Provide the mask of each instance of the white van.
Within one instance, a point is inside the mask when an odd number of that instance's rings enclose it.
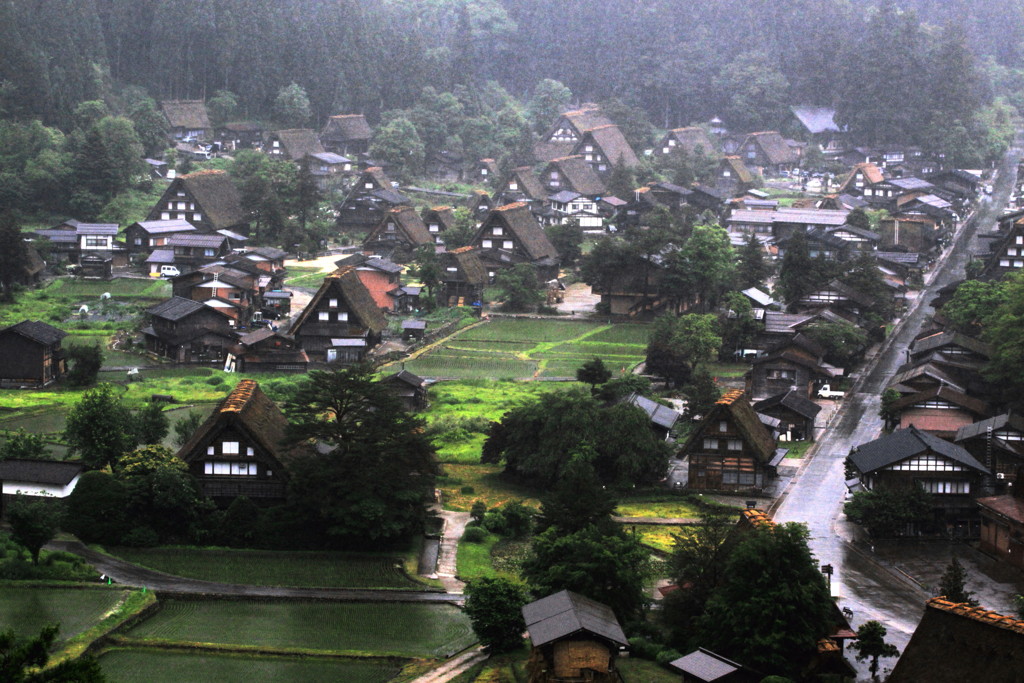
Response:
[[[167,278],[176,277],[180,275],[180,270],[176,266],[172,265],[161,265],[160,268],[160,277]]]

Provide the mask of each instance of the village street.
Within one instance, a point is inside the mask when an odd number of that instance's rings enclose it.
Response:
[[[938,290],[962,277],[976,234],[993,230],[1011,190],[1020,151],[1010,151],[1000,168],[993,195],[984,199],[977,212],[963,227],[953,245],[929,276],[928,283],[894,332],[861,370],[838,415],[819,440],[814,451],[776,506],[773,517],[776,522],[803,522],[809,527],[811,548],[820,564],[833,566],[832,586],[840,605],[853,611],[853,628],[869,620],[879,620],[890,630],[887,639],[903,651],[922,615],[925,601],[936,594],[932,588],[954,552],[969,568],[968,588],[975,591],[982,606],[1011,614],[1011,591],[1020,591],[1020,578],[1016,587],[981,574],[991,564],[965,546],[940,542],[923,545],[903,543],[876,547],[861,538],[858,529],[846,521],[841,509],[846,495],[844,460],[853,446],[878,438],[883,424],[879,414],[881,393],[899,365],[905,361],[907,348],[931,311],[929,302]],[[861,665],[861,674],[867,676],[866,666]]]

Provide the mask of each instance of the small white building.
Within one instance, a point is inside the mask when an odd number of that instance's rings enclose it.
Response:
[[[11,458],[0,462],[0,483],[4,497],[20,494],[28,496],[63,498],[69,496],[76,486],[83,471],[83,465],[79,462],[69,462]]]

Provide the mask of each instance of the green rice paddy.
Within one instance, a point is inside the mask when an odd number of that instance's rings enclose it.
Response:
[[[256,600],[234,601],[199,601],[171,599],[162,602],[162,610],[126,632],[128,637],[134,638],[279,648],[302,648],[340,652],[374,653],[411,657],[443,657],[466,648],[476,641],[467,616],[454,606],[407,603],[347,603]]]
[[[111,650],[100,657],[100,665],[107,680],[113,683],[136,683],[141,680],[150,683],[176,683],[205,680],[227,683],[238,681],[278,681],[282,683],[320,683],[324,681],[347,681],[365,683],[383,683],[395,677],[401,668],[397,660],[381,659],[348,659],[298,658],[173,651],[149,648]]]
[[[75,588],[26,586],[13,584],[0,585],[0,630],[15,629],[20,635],[37,634],[45,626],[56,623],[60,624],[59,640],[63,641],[95,624],[123,598],[127,595],[127,591],[92,587]]]

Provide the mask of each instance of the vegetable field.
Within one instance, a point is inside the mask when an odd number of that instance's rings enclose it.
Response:
[[[422,590],[424,585],[412,581],[402,570],[403,558],[384,554],[362,554],[335,552],[286,552],[231,550],[213,550],[170,548],[118,548],[114,552],[120,557],[136,564],[174,575],[212,581],[245,584],[302,587],[415,589]]]
[[[61,624],[58,640],[64,640],[88,628],[97,622],[123,598],[127,595],[128,591],[108,589],[100,587],[80,588],[34,587],[8,584],[0,588],[0,632],[13,627],[20,635],[37,634],[44,626],[55,623]]]
[[[242,645],[278,648],[303,648],[339,652],[371,653],[410,657],[441,657],[462,650],[476,641],[467,617],[457,608],[446,605],[374,603],[284,602],[264,600],[238,601],[195,601],[171,599],[163,602],[159,612],[130,630],[126,635],[132,638]]]
[[[133,683],[144,680],[150,683],[179,683],[183,681],[278,681],[282,683],[319,683],[323,681],[356,681],[370,683],[383,683],[395,677],[401,669],[398,661],[383,659],[346,660],[319,658],[299,658],[172,651],[149,648],[113,650],[102,655],[99,661],[104,674],[111,683]]]
[[[421,376],[430,377],[485,379],[555,377],[574,377],[576,369],[597,355],[615,372],[626,372],[643,359],[648,335],[648,326],[633,324],[604,325],[599,323],[551,320],[503,319],[475,326],[443,341],[415,359],[406,362],[406,369]]]

